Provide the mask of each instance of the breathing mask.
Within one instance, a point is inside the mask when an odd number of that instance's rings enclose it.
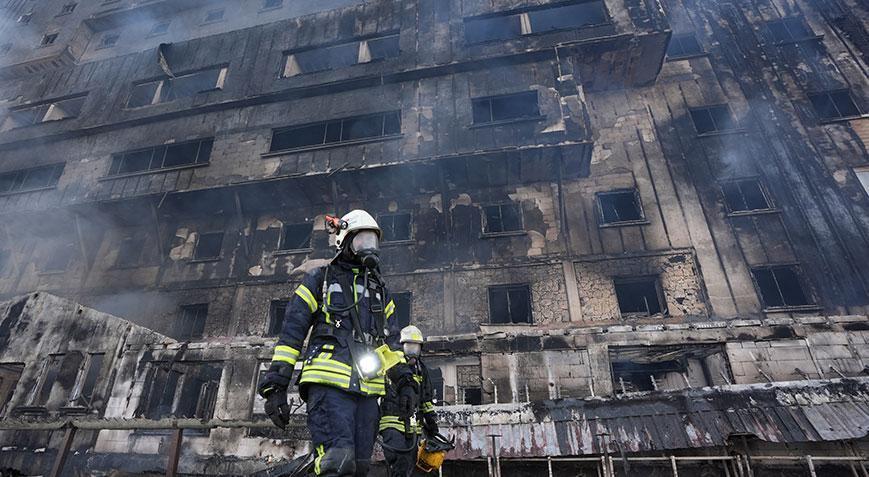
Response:
[[[378,268],[380,262],[379,251],[379,238],[377,233],[372,230],[363,230],[354,235],[350,245],[350,250],[360,263],[364,266],[370,269]]]
[[[404,353],[407,358],[416,358],[420,356],[421,352],[421,344],[412,342],[406,342],[402,344]]]

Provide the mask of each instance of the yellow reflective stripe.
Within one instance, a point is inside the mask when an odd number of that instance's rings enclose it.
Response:
[[[385,309],[385,317],[388,318],[394,313],[395,309],[395,304],[393,300],[390,300]]]
[[[318,364],[322,364],[332,366],[338,369],[345,370],[348,372],[352,371],[352,367],[346,364],[339,361],[333,359],[319,358],[313,358],[310,363]]]
[[[315,372],[313,371],[331,373],[345,377],[349,378],[351,377],[351,373],[336,367],[322,364],[306,364],[304,368],[303,373],[308,372]]]
[[[311,383],[331,385],[335,385],[343,389],[349,388],[350,382],[350,378],[326,372],[316,371],[309,371],[302,373],[302,378],[300,379],[300,383]]]
[[[435,407],[432,402],[426,402],[422,404],[422,410],[424,414],[427,413],[433,412],[435,411]]]
[[[318,455],[314,463],[314,470],[316,475],[321,475],[321,469],[320,464],[323,457],[325,453],[323,444],[320,444],[316,449]]]
[[[315,312],[317,308],[317,303],[312,293],[304,284],[300,284],[295,291],[296,296],[297,295],[305,301],[309,308],[311,313]]]
[[[405,432],[405,425],[404,421],[399,418],[395,416],[385,416],[381,418],[379,425],[379,432],[388,429],[395,429],[401,432]],[[410,432],[419,433],[420,431],[420,427],[411,422],[409,429]]]
[[[300,355],[300,351],[297,350],[289,346],[283,345],[279,345],[275,347],[275,349],[272,358],[272,362],[285,362],[291,365],[294,365]]]

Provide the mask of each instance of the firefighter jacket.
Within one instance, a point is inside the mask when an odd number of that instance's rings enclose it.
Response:
[[[354,340],[352,315],[350,311],[336,312],[330,310],[345,308],[355,302],[360,326],[363,333],[373,336],[382,336],[384,342],[394,349],[399,349],[399,323],[391,318],[395,310],[395,304],[386,294],[385,288],[378,289],[371,283],[367,290],[364,284],[364,270],[355,265],[337,259],[330,264],[307,273],[288,304],[278,341],[271,362],[284,362],[293,367],[297,361],[302,361],[302,369],[298,380],[301,396],[306,399],[306,384],[322,384],[366,396],[385,395],[385,379],[381,377],[366,379],[361,377],[353,361],[350,346]],[[303,344],[310,331],[310,336],[303,356]],[[378,334],[378,323],[385,328]]]
[[[399,416],[399,403],[398,386],[387,379],[387,388],[385,397],[381,400],[381,418],[379,428],[380,432],[389,429],[396,429],[403,433],[422,433],[422,427],[417,423],[422,419],[411,419],[409,430],[405,428],[405,423]],[[435,413],[433,386],[427,369],[420,358],[411,367],[414,379],[419,384],[420,392],[419,406],[417,414],[421,417],[427,414]]]

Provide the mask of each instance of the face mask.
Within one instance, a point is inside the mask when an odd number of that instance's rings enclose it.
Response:
[[[410,357],[419,357],[421,350],[421,343],[403,343],[403,349],[405,356]]]
[[[354,236],[350,245],[350,250],[361,264],[368,268],[376,268],[379,264],[379,239],[376,232],[369,230],[363,230]]]

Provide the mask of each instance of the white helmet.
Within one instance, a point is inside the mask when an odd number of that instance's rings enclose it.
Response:
[[[357,209],[346,214],[338,221],[335,246],[340,251],[347,238],[362,230],[372,230],[376,232],[378,239],[382,239],[382,232],[375,219],[366,211]]]
[[[418,327],[410,325],[403,328],[400,332],[400,343],[415,343],[422,344],[424,340],[423,335]]]

